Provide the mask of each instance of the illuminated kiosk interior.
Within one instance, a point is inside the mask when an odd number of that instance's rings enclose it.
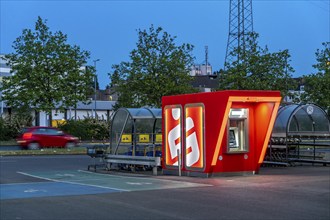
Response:
[[[107,158],[110,163],[116,159],[123,159],[139,158],[148,157],[159,158],[160,162],[162,138],[161,128],[162,124],[161,115],[161,109],[139,108],[120,108],[114,113],[110,129],[110,151]],[[131,161],[123,161],[123,164],[129,165]]]
[[[210,176],[223,173],[257,173],[264,158],[281,99],[280,92],[276,91],[220,91],[214,92],[169,96],[163,97],[162,101],[163,119],[163,162],[162,166],[164,174],[175,174],[205,176]]]

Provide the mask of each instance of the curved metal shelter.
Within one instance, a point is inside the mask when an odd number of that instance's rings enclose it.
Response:
[[[112,120],[112,124],[110,130],[110,154],[115,155],[147,156],[153,157],[161,155],[162,131],[162,113],[161,109],[147,108],[119,108],[114,114]]]
[[[327,114],[323,109],[318,106],[314,104],[290,104],[292,105],[281,106],[278,112],[277,116],[273,130],[272,137],[274,142],[277,143],[283,144],[288,141],[293,141],[292,138],[326,138],[330,136],[330,123],[329,118]]]
[[[329,160],[322,149],[330,147],[330,124],[329,117],[325,111],[320,107],[314,104],[291,104],[289,105],[281,106],[278,112],[272,134],[267,158],[274,161],[286,162],[293,161],[313,162],[311,163],[319,162],[324,164],[329,163]]]

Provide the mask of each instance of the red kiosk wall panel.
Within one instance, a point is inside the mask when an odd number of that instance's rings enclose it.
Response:
[[[185,105],[185,109],[184,113],[185,117],[184,142],[184,161],[185,169],[190,170],[202,170],[204,167],[204,156],[205,152],[204,143],[204,105],[200,103],[192,104]]]

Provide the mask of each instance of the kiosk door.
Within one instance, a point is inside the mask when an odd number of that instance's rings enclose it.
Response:
[[[200,103],[192,104],[185,105],[185,146],[184,144],[185,168],[188,170],[204,170],[204,157],[205,153],[204,144],[204,105]]]

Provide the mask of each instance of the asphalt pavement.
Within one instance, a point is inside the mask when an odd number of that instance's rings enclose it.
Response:
[[[258,175],[203,178],[160,175],[156,176],[146,173],[117,172],[113,171],[91,172],[87,171],[87,166],[95,161],[86,155],[67,156],[36,156],[0,157],[0,220],[11,219],[298,219],[330,219],[330,167],[326,166],[306,164],[293,167],[262,167]]]

